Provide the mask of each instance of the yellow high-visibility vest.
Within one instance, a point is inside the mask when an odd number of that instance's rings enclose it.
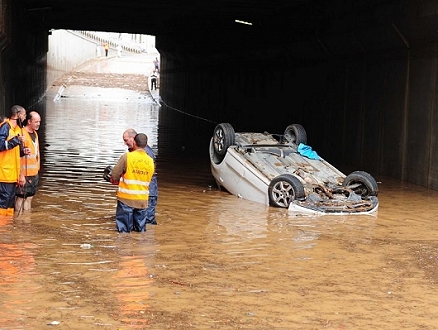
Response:
[[[121,176],[117,196],[119,198],[131,200],[147,200],[149,196],[149,186],[154,170],[154,163],[151,157],[150,158],[144,150],[135,150],[126,154],[127,156],[126,172]]]
[[[22,157],[21,158],[21,167],[22,173],[26,176],[33,176],[37,175],[40,169],[40,159],[39,144],[38,135],[35,130],[35,143],[31,138],[30,133],[25,129],[23,129],[23,134],[26,139],[26,147],[30,149],[31,153]]]
[[[20,167],[20,146],[13,147],[14,148],[0,152],[0,182],[9,183],[16,183],[19,181]],[[9,134],[6,140],[7,142],[16,136],[21,133],[18,125],[14,129],[7,118],[1,125],[9,124]]]

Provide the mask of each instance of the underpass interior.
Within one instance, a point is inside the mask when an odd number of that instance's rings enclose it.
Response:
[[[95,0],[58,1],[52,0],[5,0],[2,7],[0,89],[2,96],[0,108],[3,115],[15,103],[45,107],[40,101],[47,87],[47,62],[48,40],[53,29],[92,30],[156,35],[156,47],[161,55],[160,94],[167,109],[176,109],[187,115],[182,117],[169,111],[162,121],[180,120],[182,136],[175,134],[185,153],[207,153],[209,138],[216,123],[230,122],[237,131],[265,131],[282,133],[288,124],[299,123],[305,127],[312,147],[336,166],[343,169],[353,167],[407,181],[433,189],[438,190],[438,160],[436,151],[437,73],[438,1],[391,0],[326,1],[318,0],[260,1],[186,1],[183,6],[179,1],[157,2],[130,0],[124,2]]]

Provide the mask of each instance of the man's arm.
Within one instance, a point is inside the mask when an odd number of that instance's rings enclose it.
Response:
[[[111,173],[111,183],[114,184],[118,184],[119,181],[121,176],[125,173],[126,169],[127,153],[124,153],[120,158],[117,163],[114,167]]]
[[[0,152],[12,149],[17,146],[20,145],[20,141],[17,135],[12,139],[8,141],[7,140],[9,133],[10,126],[6,123],[4,123],[4,124],[0,126]]]

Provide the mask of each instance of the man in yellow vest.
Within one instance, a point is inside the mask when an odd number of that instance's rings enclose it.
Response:
[[[20,212],[24,210],[31,210],[31,201],[36,192],[39,180],[40,160],[39,141],[37,132],[41,123],[41,117],[37,111],[30,111],[27,116],[25,121],[25,125],[22,130],[23,135],[26,140],[26,146],[30,151],[30,153],[21,157],[21,172],[25,177],[26,181],[24,187],[18,186],[16,193],[15,211]]]
[[[104,46],[105,55],[107,58],[109,49],[109,44],[106,42],[102,45]]]
[[[150,182],[149,187],[149,192],[148,205],[146,213],[146,224],[157,225],[156,217],[155,216],[158,197],[158,186],[156,166],[156,157],[154,152],[152,148],[148,144],[145,149],[146,153],[153,159],[155,167],[154,173]],[[134,129],[130,128],[124,132],[122,137],[125,144],[128,148],[128,151],[132,151],[133,149],[134,138],[137,133]]]
[[[13,215],[14,213],[16,185],[24,186],[25,182],[25,178],[23,173],[20,173],[20,155],[28,154],[28,149],[23,149],[26,141],[25,138],[22,134],[21,129],[22,123],[26,117],[26,110],[23,106],[15,105],[11,108],[9,118],[6,118],[0,126],[0,215]]]
[[[118,184],[119,188],[117,194],[116,223],[117,230],[122,233],[134,231],[143,232],[146,230],[146,214],[148,205],[149,187],[155,169],[153,159],[147,154],[145,149],[147,145],[147,135],[140,133],[135,136],[133,146],[133,150],[122,155],[112,170],[111,175],[111,184]]]

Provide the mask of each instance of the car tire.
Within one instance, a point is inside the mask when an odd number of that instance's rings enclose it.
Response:
[[[369,173],[362,171],[355,171],[346,176],[342,184],[345,188],[351,189],[357,194],[363,197],[374,196],[378,196],[378,186],[376,181]]]
[[[215,154],[220,160],[224,158],[227,151],[228,147],[235,143],[235,132],[231,124],[227,123],[221,123],[216,126],[214,130],[213,139],[213,145]]]
[[[307,135],[306,131],[302,125],[298,124],[290,124],[286,129],[284,133],[289,142],[299,145],[300,143],[307,144]]]
[[[300,180],[294,176],[290,174],[283,174],[274,178],[270,183],[268,189],[269,202],[271,206],[286,208],[288,208],[290,204],[293,200],[302,200],[305,196],[304,188]]]

